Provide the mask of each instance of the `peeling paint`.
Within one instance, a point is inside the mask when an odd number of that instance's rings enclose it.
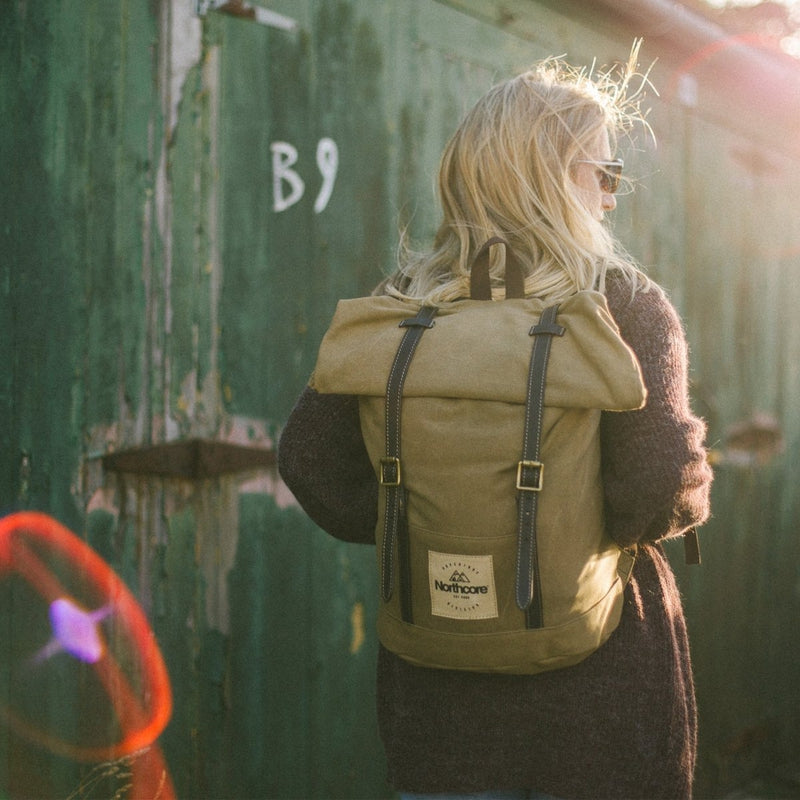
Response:
[[[222,413],[221,393],[218,372],[214,369],[208,371],[203,380],[202,386],[198,386],[198,371],[196,366],[185,375],[180,384],[180,391],[171,408],[173,425],[177,434],[168,438],[171,440],[190,437],[215,438]],[[197,362],[197,357],[193,357],[193,362]]]
[[[200,63],[202,47],[202,21],[195,15],[192,3],[187,0],[170,0],[165,6],[165,20],[162,16],[162,24],[166,22],[166,31],[162,30],[162,35],[168,43],[169,51],[169,95],[168,130],[170,137],[177,123],[178,109],[182,97],[184,84],[190,71]]]
[[[209,251],[205,271],[209,278],[209,327],[211,334],[209,353],[209,362],[215,370],[219,357],[220,334],[219,309],[222,280],[222,265],[219,246],[219,142],[221,93],[220,88],[220,46],[213,46],[208,49],[203,65],[202,74],[203,85],[208,95],[208,128],[209,132],[208,145],[208,157],[210,178],[208,188],[208,209],[206,218]],[[222,410],[221,377],[215,372],[216,401]]]
[[[361,649],[365,640],[364,613],[364,607],[362,602],[356,602],[352,609],[350,618],[352,631],[352,636],[349,651],[351,655],[357,654]]]
[[[294,496],[277,473],[277,469],[266,470],[242,483],[239,488],[240,494],[255,494],[271,496],[279,510],[294,507],[299,508],[299,504]]]
[[[230,628],[230,609],[228,589],[228,575],[235,562],[239,530],[238,495],[234,479],[227,477],[214,482],[207,481],[199,498],[199,508],[196,517],[196,559],[205,583],[205,608],[207,627],[228,635]]]
[[[228,575],[235,562],[239,531],[239,499],[241,495],[256,494],[271,496],[279,509],[296,506],[296,500],[273,468],[195,482],[181,479],[137,478],[128,483],[125,478],[103,472],[100,456],[136,442],[123,442],[122,423],[92,425],[87,434],[92,456],[86,460],[75,482],[87,512],[106,511],[120,522],[132,514],[143,543],[143,553],[147,551],[153,534],[158,541],[166,541],[167,536],[163,529],[171,518],[191,507],[195,531],[195,562],[203,578],[206,628],[228,635],[230,628],[230,606],[228,592]],[[275,426],[270,421],[243,416],[230,415],[223,418],[215,437],[229,443],[272,449],[273,440],[269,432]],[[193,371],[182,380],[183,391],[176,402],[192,427],[199,428],[209,421],[203,421],[203,406],[207,402],[217,408],[216,392],[219,384],[216,374],[207,376],[202,389],[197,390]],[[363,636],[363,608],[353,615],[353,646],[361,647]],[[154,492],[163,498],[154,505],[142,498],[150,498]],[[142,576],[148,574],[143,556],[140,566]],[[164,428],[163,421],[156,417],[154,429]],[[143,582],[140,591],[144,597],[148,593]]]
[[[95,491],[86,505],[86,511],[87,515],[98,510],[107,512],[118,519],[120,511],[115,489],[108,487],[103,487]]]
[[[272,421],[241,415],[229,415],[223,420],[220,431],[220,438],[229,443],[234,444],[272,448],[274,443],[269,431],[273,425]]]
[[[180,428],[170,413],[172,354],[166,346],[173,329],[173,299],[172,295],[173,273],[173,200],[168,168],[169,161],[168,150],[172,143],[178,121],[179,111],[187,78],[192,70],[200,65],[202,53],[202,23],[194,14],[191,4],[185,0],[171,0],[163,5],[160,20],[162,48],[159,61],[159,78],[162,112],[166,121],[166,134],[162,139],[155,184],[155,217],[163,248],[163,276],[160,288],[163,305],[161,325],[159,332],[163,334],[164,345],[153,356],[162,366],[162,394],[165,410],[165,432],[168,440],[180,436]],[[159,341],[154,334],[153,342]]]

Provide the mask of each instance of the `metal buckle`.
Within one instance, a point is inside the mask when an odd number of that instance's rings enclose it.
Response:
[[[516,483],[517,490],[522,491],[532,491],[537,492],[542,490],[543,480],[543,474],[544,466],[542,462],[538,461],[523,460],[518,463]],[[536,485],[523,485],[523,470],[532,469],[538,470]]]
[[[380,474],[379,481],[381,485],[389,487],[397,487],[401,485],[401,474],[400,459],[396,457],[381,457],[379,464],[379,472]]]

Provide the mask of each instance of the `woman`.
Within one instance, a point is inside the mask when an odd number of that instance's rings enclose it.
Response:
[[[575,666],[531,676],[486,674],[416,667],[381,647],[378,662],[378,718],[388,761],[390,783],[407,796],[443,793],[449,796],[619,798],[689,798],[696,752],[696,712],[687,636],[677,587],[659,541],[682,534],[707,519],[711,473],[705,459],[703,423],[690,413],[687,388],[687,349],[679,318],[662,291],[641,273],[604,226],[604,215],[614,209],[622,162],[614,159],[617,138],[637,118],[637,93],[628,94],[635,53],[625,71],[592,77],[553,59],[490,90],[468,114],[445,149],[438,180],[444,216],[431,252],[407,258],[380,291],[433,304],[469,296],[469,266],[477,250],[492,236],[501,236],[525,268],[525,294],[556,303],[586,288],[602,291],[623,337],[639,360],[648,398],[642,410],[603,414],[601,422],[602,473],[607,531],[622,546],[639,545],[639,554],[626,593],[621,623],[604,646]],[[345,541],[374,543],[378,486],[361,437],[357,397],[319,394],[309,388],[301,396],[281,437],[279,462],[281,474],[309,515],[326,531]],[[498,293],[502,297],[501,263],[491,268]]]

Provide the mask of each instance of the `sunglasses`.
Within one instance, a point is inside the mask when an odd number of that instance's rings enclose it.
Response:
[[[579,160],[578,163],[586,163],[594,165],[600,168],[601,172],[600,177],[600,187],[603,192],[609,194],[615,194],[619,189],[624,163],[622,159],[618,158],[610,161],[588,160]]]

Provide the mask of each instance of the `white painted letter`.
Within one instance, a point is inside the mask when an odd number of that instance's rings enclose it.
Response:
[[[323,138],[318,142],[316,157],[318,167],[323,178],[322,186],[314,204],[314,210],[318,215],[326,208],[331,196],[336,178],[338,167],[338,149],[336,144],[331,138]]]
[[[298,202],[302,198],[305,187],[304,183],[300,176],[290,167],[297,162],[298,156],[296,148],[287,142],[276,141],[271,144],[273,176],[273,207],[275,212],[281,212]],[[286,198],[283,193],[283,181],[287,182],[292,189]]]

